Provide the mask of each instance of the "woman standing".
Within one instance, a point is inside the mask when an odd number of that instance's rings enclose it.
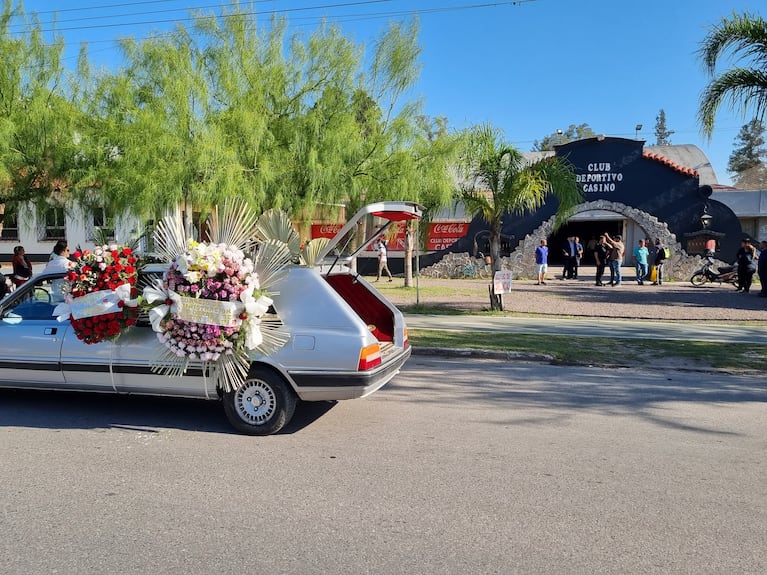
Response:
[[[16,246],[14,249],[14,256],[12,260],[13,270],[13,276],[12,280],[15,286],[18,287],[24,284],[32,275],[32,265],[29,259],[25,254],[25,250],[23,246]]]
[[[741,246],[736,255],[738,278],[738,286],[737,291],[745,293],[749,293],[752,282],[753,276],[756,270],[756,266],[754,261],[755,255],[755,249],[751,244],[750,239],[744,238]]]

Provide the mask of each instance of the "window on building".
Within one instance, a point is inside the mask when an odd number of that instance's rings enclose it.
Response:
[[[45,213],[45,227],[43,237],[44,240],[52,240],[65,239],[66,235],[65,218],[64,208],[59,207],[49,207]]]
[[[0,215],[0,218],[2,222],[2,231],[0,234],[0,239],[7,240],[19,240],[19,235],[18,222],[17,207],[13,204],[5,204],[5,210],[4,214]]]
[[[93,208],[92,227],[89,239],[96,241],[96,243],[107,243],[115,240],[115,231],[114,218],[106,208],[101,207]]]

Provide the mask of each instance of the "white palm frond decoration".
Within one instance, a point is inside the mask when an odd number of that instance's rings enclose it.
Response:
[[[177,255],[185,252],[188,247],[187,238],[183,228],[181,219],[175,216],[167,216],[159,222],[154,232],[155,249],[159,256],[166,261],[172,261]]]
[[[250,362],[247,354],[239,353],[233,353],[229,355],[223,355],[217,362],[204,362],[204,369],[207,369],[209,379],[219,388],[227,392],[236,390],[247,377],[250,365]]]
[[[255,229],[258,218],[256,214],[243,200],[227,200],[221,210],[217,205],[208,218],[208,230],[207,235],[210,242],[221,244],[234,245],[245,251],[252,247],[255,242]]]
[[[264,355],[269,355],[275,352],[284,346],[290,340],[290,333],[285,327],[278,315],[268,313],[260,318],[260,328],[263,340],[261,344],[254,349]]]
[[[286,272],[285,266],[291,262],[293,256],[286,244],[278,240],[266,240],[259,244],[256,253],[253,257],[254,269],[258,275],[260,286],[270,286],[275,284]]]
[[[186,372],[189,366],[189,359],[186,357],[179,357],[162,344],[157,353],[151,362],[151,372],[172,377],[180,377]]]
[[[298,256],[300,248],[300,237],[294,228],[287,214],[280,210],[268,210],[259,217],[256,226],[256,236],[260,241],[277,240],[286,244],[294,257]]]
[[[313,239],[305,245],[300,254],[301,263],[308,266],[314,266],[318,263],[317,258],[321,251],[327,246],[330,241],[329,238],[322,237]]]

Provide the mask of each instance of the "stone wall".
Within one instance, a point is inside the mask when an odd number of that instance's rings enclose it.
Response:
[[[671,250],[671,256],[664,265],[665,279],[677,281],[688,281],[692,274],[702,266],[702,257],[688,255],[677,240],[675,234],[670,232],[667,225],[648,213],[616,202],[599,200],[581,204],[574,209],[572,215],[593,210],[601,210],[615,212],[637,223],[642,229],[646,237],[660,238],[662,243]],[[515,279],[535,277],[535,250],[541,239],[546,239],[554,232],[554,218],[551,218],[523,239],[509,257],[502,258],[501,269],[512,270]],[[460,270],[463,263],[472,259],[469,253],[449,253],[439,262],[420,271],[422,276],[429,277],[438,277],[451,278],[464,277]],[[626,259],[625,267],[634,268],[629,263],[631,259],[630,254]],[[731,262],[716,262],[720,265],[727,265]]]

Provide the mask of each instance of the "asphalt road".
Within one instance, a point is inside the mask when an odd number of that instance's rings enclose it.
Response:
[[[303,406],[285,433],[264,439],[233,435],[218,405],[189,401],[0,391],[0,570],[1,574],[208,574],[213,573],[332,574],[689,573],[767,573],[767,416],[767,383],[740,376],[575,367],[414,357],[392,385],[364,400]]]

